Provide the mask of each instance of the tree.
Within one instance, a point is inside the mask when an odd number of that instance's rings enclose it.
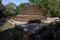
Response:
[[[9,3],[5,5],[5,9],[6,7],[5,12],[6,16],[10,18],[11,17],[15,15],[16,13],[16,5],[13,3]]]
[[[60,1],[56,0],[29,0],[29,2],[35,4],[44,14],[48,17],[55,17],[60,15],[59,11],[60,9],[58,5],[58,2]]]
[[[6,19],[6,16],[4,10],[5,12],[5,8],[4,5],[3,5],[1,0],[0,1],[0,26],[4,24],[6,21],[7,20],[3,20],[1,19]]]
[[[2,0],[0,0],[0,4],[2,4]]]
[[[0,20],[6,17],[4,13],[5,9],[4,5],[3,5],[1,0],[0,1]]]

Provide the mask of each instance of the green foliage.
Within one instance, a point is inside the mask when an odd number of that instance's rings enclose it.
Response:
[[[0,27],[0,32],[11,28],[14,28],[14,25],[7,21],[8,22],[6,22],[1,26]]]
[[[6,17],[4,12],[5,10],[5,8],[3,4],[0,4],[0,21],[1,19]]]
[[[48,17],[54,17],[58,16],[59,18],[60,14],[60,2],[57,0],[29,0],[29,2],[35,4],[37,6],[38,6],[39,9],[42,10],[43,13]]]
[[[16,14],[16,5],[13,3],[9,3],[6,5],[5,6],[6,10],[5,8],[5,13],[7,17],[11,17]]]
[[[0,10],[4,10],[4,8],[3,4],[0,4]]]

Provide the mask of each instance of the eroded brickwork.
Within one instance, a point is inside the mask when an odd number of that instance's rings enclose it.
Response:
[[[44,15],[36,6],[32,5],[27,5],[27,7],[26,5],[20,13],[19,11],[19,13],[15,18],[15,20],[20,21],[27,21],[33,19],[37,19],[41,20],[39,19],[43,20],[47,18],[44,16]]]

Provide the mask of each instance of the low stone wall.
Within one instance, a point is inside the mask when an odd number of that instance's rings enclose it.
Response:
[[[10,29],[0,32],[0,40],[60,40],[60,22],[52,22],[54,23],[46,24],[42,23],[38,24],[30,24],[18,25],[14,28],[12,29]],[[28,31],[25,30],[28,29]]]

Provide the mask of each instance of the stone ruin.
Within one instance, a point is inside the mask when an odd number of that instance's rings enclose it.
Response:
[[[17,21],[28,22],[30,20],[38,19],[41,20],[46,20],[46,16],[34,5],[27,5],[21,10],[23,11],[20,11],[18,15],[13,19]]]

